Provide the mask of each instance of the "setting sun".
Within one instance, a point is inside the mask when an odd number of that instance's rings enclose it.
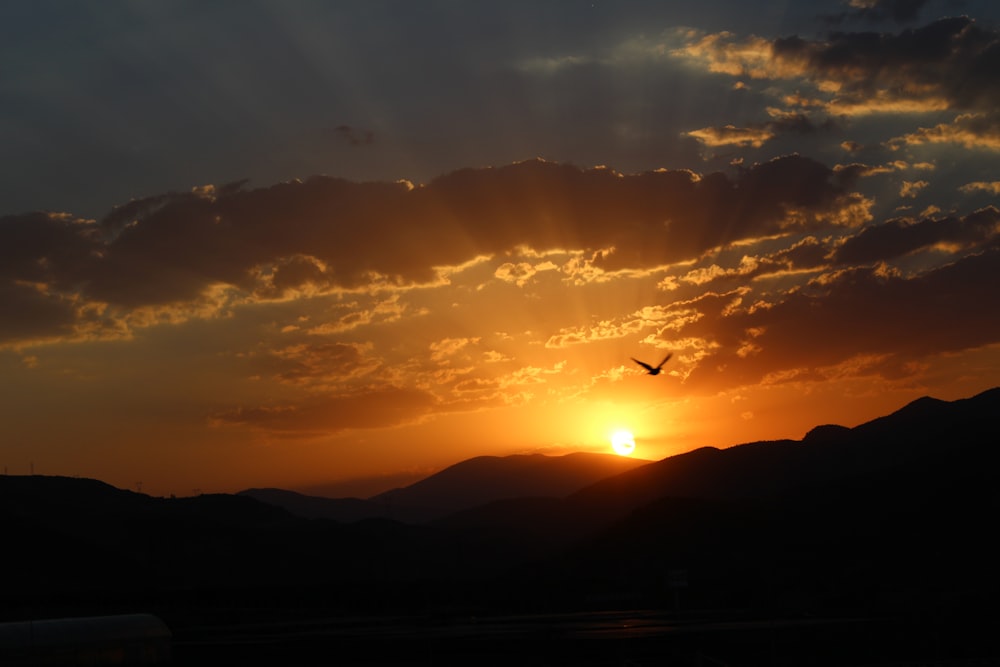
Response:
[[[953,400],[994,388],[1000,369],[1000,200],[994,54],[1000,39],[1000,2],[976,1],[949,17],[946,2],[872,0],[772,3],[810,9],[761,13],[750,3],[597,3],[567,24],[562,5],[518,0],[498,3],[399,3],[406,11],[372,11],[367,3],[240,3],[239,27],[224,9],[158,11],[159,3],[65,3],[57,40],[45,2],[0,2],[0,25],[16,25],[25,39],[4,41],[3,128],[17,128],[0,165],[0,466],[12,473],[86,477],[155,495],[236,492],[250,488],[316,489],[358,482],[375,494],[395,489],[399,480],[485,455],[591,453],[654,461],[703,447],[801,437],[817,424],[866,422],[924,395]],[[135,91],[135,63],[156,63],[156,74]],[[480,26],[519,26],[528,21],[532,31],[493,31],[484,47]],[[226,61],[190,77],[191,63],[220,61]],[[261,43],[282,55],[258,63]],[[414,43],[436,45],[408,59]],[[602,100],[581,114],[579,100]]]
[[[625,456],[629,456],[635,451],[635,442],[633,434],[630,431],[622,429],[614,432],[611,436],[611,443],[614,450],[618,455]]]
[[[836,0],[571,2],[64,1],[0,0],[0,493],[6,574],[0,601],[0,651],[45,664],[87,654],[183,664],[306,663],[319,653],[362,664],[413,662],[413,648],[440,663],[561,661],[648,664],[709,654],[716,663],[917,664],[997,664],[1000,585],[989,521],[1000,501],[991,458],[1000,439],[1000,76],[1000,0]],[[72,541],[72,557],[52,557]]]

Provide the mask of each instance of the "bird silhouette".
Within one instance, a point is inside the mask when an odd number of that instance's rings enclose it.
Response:
[[[664,359],[655,367],[634,358],[631,358],[634,362],[646,369],[647,373],[654,376],[660,373],[664,364],[672,357],[672,353],[668,353]]]

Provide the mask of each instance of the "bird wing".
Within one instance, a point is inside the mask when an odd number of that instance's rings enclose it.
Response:
[[[634,358],[631,358],[634,362],[638,364],[644,368],[649,371],[653,371],[654,369],[653,367],[645,363]]]
[[[672,356],[672,353],[668,353],[664,359],[660,363],[657,368],[661,368]]]

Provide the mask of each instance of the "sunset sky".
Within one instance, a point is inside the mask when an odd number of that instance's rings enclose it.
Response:
[[[1000,385],[1000,7],[992,0],[403,2],[14,0],[0,5],[0,464],[9,474],[79,475],[157,495],[279,487],[302,490],[358,479],[343,495],[369,495],[481,454],[608,452],[613,429],[631,429],[638,457],[654,460],[702,446],[801,436],[818,423],[857,425],[926,394],[951,401]],[[660,376],[648,376],[630,357],[654,364],[673,353]]]

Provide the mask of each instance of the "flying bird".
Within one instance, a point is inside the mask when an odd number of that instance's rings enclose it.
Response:
[[[631,357],[634,362],[646,369],[647,373],[654,376],[660,373],[664,364],[672,357],[672,353],[670,353],[655,367]]]

